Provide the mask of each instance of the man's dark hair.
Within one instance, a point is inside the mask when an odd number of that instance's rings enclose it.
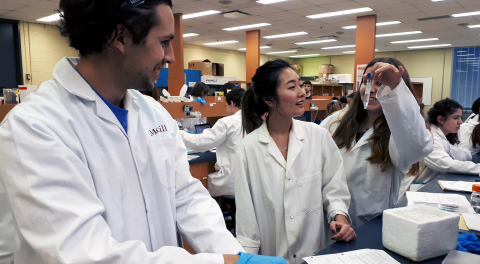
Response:
[[[82,56],[103,52],[109,45],[109,41],[113,35],[117,35],[117,25],[123,25],[132,35],[134,44],[143,44],[152,27],[160,23],[156,13],[156,7],[161,4],[165,4],[172,7],[172,0],[148,0],[144,2],[140,1],[124,0],[61,0],[57,11],[61,14],[61,18],[59,27],[61,35],[68,38],[71,47],[77,49]],[[139,4],[133,4],[130,2],[136,2]]]
[[[348,103],[347,98],[346,96],[342,96],[338,101],[343,104],[347,104]]]
[[[236,107],[241,109],[241,101],[243,96],[245,92],[245,90],[241,88],[235,88],[228,92],[226,96],[226,100],[229,105],[233,102]]]
[[[302,85],[302,86],[306,84],[309,84],[311,87],[312,85],[311,81],[307,80],[305,80]]]

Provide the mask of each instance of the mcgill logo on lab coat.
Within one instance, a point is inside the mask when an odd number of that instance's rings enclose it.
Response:
[[[151,130],[149,130],[149,131],[152,137],[153,136],[157,134],[157,133],[164,132],[168,131],[166,126],[164,125],[160,125],[160,126]]]

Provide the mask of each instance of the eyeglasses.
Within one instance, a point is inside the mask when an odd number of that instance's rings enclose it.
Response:
[[[144,3],[146,1],[144,0],[126,0],[121,6],[122,9],[130,9],[138,6]]]

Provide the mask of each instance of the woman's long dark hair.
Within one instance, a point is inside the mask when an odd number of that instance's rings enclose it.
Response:
[[[431,109],[427,113],[429,123],[438,126],[440,126],[438,122],[438,116],[441,116],[445,120],[446,120],[459,109],[464,109],[459,103],[452,99],[446,98],[435,103]],[[449,143],[453,145],[459,143],[458,137],[458,133],[451,133],[445,136],[449,142]]]
[[[473,130],[472,133],[471,138],[472,144],[474,148],[480,147],[480,126],[477,124]],[[480,105],[480,98],[479,98],[473,103],[472,108],[472,112],[476,114],[477,116],[479,115]]]
[[[353,147],[353,143],[359,130],[366,120],[367,116],[367,110],[365,110],[361,98],[360,92],[356,92],[353,101],[352,107],[343,116],[332,137],[339,148],[346,147],[347,151]],[[388,124],[384,115],[383,114],[374,121],[374,129],[373,133],[368,140],[371,142],[371,156],[366,159],[368,161],[373,164],[379,164],[382,172],[384,172],[393,167],[389,152],[389,142],[391,134]],[[413,95],[415,95],[410,79],[409,74],[401,62],[393,58],[376,58],[366,65],[364,75],[368,68],[373,67],[378,62],[384,62],[395,66],[398,69],[401,65],[405,70],[405,71],[402,77],[405,83]],[[419,171],[420,167],[419,163],[414,163],[410,169],[409,174],[415,175]],[[361,89],[358,86],[358,91]]]
[[[248,134],[250,133],[262,125],[263,121],[262,116],[269,111],[267,104],[263,101],[268,100],[278,102],[278,98],[277,89],[280,83],[280,75],[283,70],[287,68],[293,69],[289,63],[280,59],[267,62],[258,68],[252,80],[252,85],[245,93],[242,99],[242,125],[244,133]]]

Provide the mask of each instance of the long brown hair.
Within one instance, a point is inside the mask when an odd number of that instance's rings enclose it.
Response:
[[[332,114],[337,111],[342,109],[342,104],[338,101],[331,101],[327,106],[327,114],[328,116]]]
[[[339,148],[346,147],[347,151],[353,147],[353,143],[360,128],[363,123],[366,122],[367,114],[367,110],[364,109],[361,97],[360,92],[356,92],[354,97],[352,106],[343,116],[332,137]],[[379,164],[382,172],[385,172],[394,166],[391,160],[389,152],[389,142],[391,134],[387,121],[383,114],[374,121],[374,129],[373,133],[367,140],[372,143],[371,145],[371,156],[366,159],[368,161],[373,164]],[[398,69],[401,65],[405,70],[405,71],[402,77],[406,85],[414,96],[415,97],[413,86],[410,80],[409,74],[401,62],[393,58],[376,58],[367,65],[364,72],[365,73],[368,68],[373,67],[376,62],[385,62],[393,65]],[[408,173],[413,175],[417,174],[420,168],[419,161],[411,166]],[[361,90],[359,86],[357,90]]]

